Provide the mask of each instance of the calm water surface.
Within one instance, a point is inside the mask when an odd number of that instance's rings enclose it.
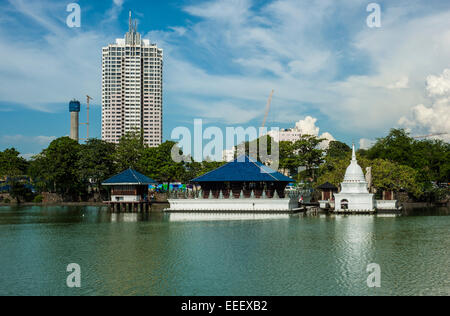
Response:
[[[110,214],[100,207],[0,207],[0,295],[450,295],[450,216],[439,216],[448,212],[437,213],[433,216],[369,216],[327,217],[220,215],[195,216],[178,214],[124,215]],[[71,263],[80,264],[82,273],[82,289],[69,289],[66,285],[66,266]],[[366,282],[368,275],[366,268],[369,263],[379,263],[382,271],[382,287],[377,289],[368,288]]]

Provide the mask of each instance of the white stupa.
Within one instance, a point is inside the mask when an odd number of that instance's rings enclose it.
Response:
[[[341,191],[335,195],[335,211],[341,211],[364,212],[373,212],[375,207],[374,198],[374,194],[370,194],[368,190],[368,185],[361,167],[357,163],[354,143],[353,145],[352,158],[351,162],[346,171],[344,180],[341,184]]]

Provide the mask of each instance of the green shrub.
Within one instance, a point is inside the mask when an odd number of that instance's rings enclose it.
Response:
[[[11,202],[10,199],[6,198],[5,200],[4,198],[4,203],[9,204]]]
[[[41,195],[37,195],[36,197],[35,195],[33,202],[36,203],[42,203],[43,201],[43,196]]]

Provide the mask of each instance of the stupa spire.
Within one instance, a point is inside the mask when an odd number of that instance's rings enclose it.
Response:
[[[353,142],[352,151],[352,161],[356,161],[356,156],[355,145]]]

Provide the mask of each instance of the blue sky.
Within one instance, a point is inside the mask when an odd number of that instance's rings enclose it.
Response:
[[[178,126],[193,127],[193,118],[203,118],[205,126],[261,126],[266,102],[271,89],[276,89],[268,122],[270,126],[291,127],[301,119],[305,130],[325,132],[337,139],[350,143],[354,140],[364,147],[373,139],[384,136],[391,127],[406,127],[414,134],[450,132],[450,64],[450,3],[446,1],[378,1],[381,7],[381,28],[369,28],[366,22],[368,1],[236,0],[185,1],[135,0],[68,1],[54,0],[0,0],[0,150],[15,145],[26,157],[40,152],[52,139],[69,134],[68,102],[74,97],[84,102],[86,93],[94,97],[91,115],[91,136],[100,137],[101,111],[101,48],[123,36],[127,29],[128,11],[132,10],[139,23],[139,32],[164,49],[164,139],[170,139],[171,130]],[[66,5],[75,1],[81,6],[82,28],[68,28],[65,23],[67,15]]]

